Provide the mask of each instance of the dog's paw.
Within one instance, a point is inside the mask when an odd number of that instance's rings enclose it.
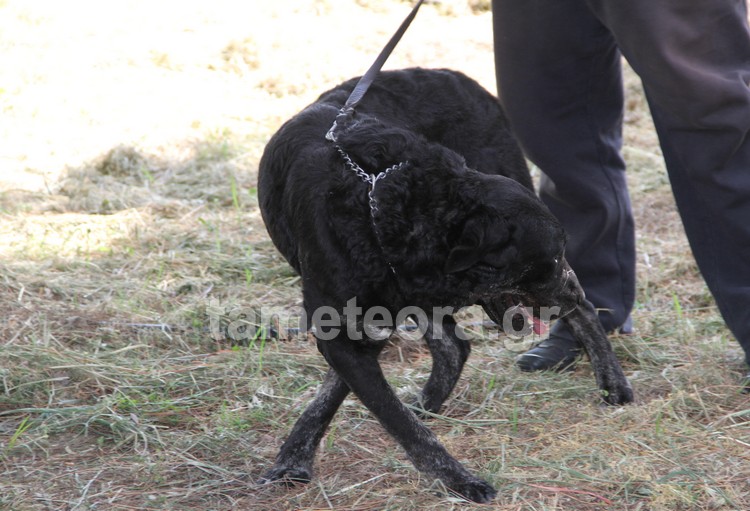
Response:
[[[305,468],[280,466],[275,466],[257,480],[256,484],[261,485],[274,484],[274,483],[292,487],[297,484],[305,484],[310,482],[311,478],[311,471]]]
[[[623,381],[608,385],[602,387],[601,392],[602,397],[607,404],[616,406],[630,403],[634,401],[634,393],[632,387],[628,381]]]
[[[467,500],[479,503],[487,503],[494,499],[498,492],[488,483],[480,479],[472,478],[472,480],[460,483],[455,483],[450,486],[450,491]]]
[[[433,415],[438,414],[442,406],[442,402],[438,403],[434,403],[433,400],[424,397],[424,394],[407,401],[407,405],[418,418],[424,420]]]

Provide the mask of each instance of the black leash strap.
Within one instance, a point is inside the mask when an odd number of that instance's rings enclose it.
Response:
[[[355,107],[364,96],[378,74],[416,15],[418,10],[423,2],[423,0],[419,0],[410,13],[401,24],[399,28],[386,45],[371,66],[358,82],[342,108],[333,124],[326,135],[326,139],[336,142],[336,129],[349,121],[353,115]]]

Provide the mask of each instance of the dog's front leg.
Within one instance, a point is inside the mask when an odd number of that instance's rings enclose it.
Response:
[[[610,404],[617,405],[632,402],[634,398],[633,390],[625,375],[602,326],[598,319],[594,308],[589,301],[584,300],[572,312],[561,318],[576,338],[584,347],[591,361],[598,385],[603,392],[603,399]]]
[[[282,446],[276,458],[274,466],[262,476],[258,483],[262,484],[279,481],[289,484],[296,482],[309,482],[312,476],[312,467],[316,449],[335,413],[349,392],[349,388],[334,370],[330,369],[327,374],[316,396],[296,423],[287,439]]]
[[[457,325],[454,319],[446,315],[438,326],[430,322],[425,337],[433,359],[431,374],[423,390],[418,404],[422,409],[432,413],[437,413],[454,388],[462,371],[464,365],[470,353],[470,342],[459,337],[456,332]]]
[[[337,372],[365,406],[372,412],[388,432],[398,441],[418,470],[433,477],[440,479],[448,488],[467,499],[477,502],[489,502],[496,494],[496,490],[486,482],[474,476],[449,454],[436,437],[407,407],[402,404],[386,380],[377,361],[377,357],[382,347],[382,343],[370,343],[366,340],[360,342],[352,341],[342,334],[331,340],[318,340],[319,349],[333,369]]]

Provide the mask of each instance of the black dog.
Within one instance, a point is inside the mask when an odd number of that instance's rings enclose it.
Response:
[[[633,401],[632,390],[592,309],[564,258],[565,233],[557,221],[534,194],[528,169],[496,99],[472,80],[459,73],[446,70],[411,69],[381,73],[346,126],[341,126],[334,143],[324,138],[357,80],[349,81],[329,91],[287,123],[270,139],[260,163],[259,196],[263,217],[274,243],[302,278],[304,309],[316,328],[317,346],[331,367],[316,398],[301,416],[278,454],[275,465],[260,481],[310,481],[316,448],[339,405],[351,390],[403,447],[416,467],[467,499],[486,503],[497,493],[489,484],[471,474],[445,450],[431,431],[396,396],[382,374],[377,357],[387,341],[346,306],[352,298],[363,311],[379,306],[380,318],[405,310],[430,312],[437,307],[457,308],[479,303],[498,324],[519,305],[533,308],[537,317],[542,307],[555,307],[589,353],[604,400],[614,405]],[[433,369],[419,402],[425,409],[436,413],[455,385],[471,349],[449,314],[437,319],[427,318],[425,337],[433,357]],[[331,328],[333,315],[346,322],[347,327]]]

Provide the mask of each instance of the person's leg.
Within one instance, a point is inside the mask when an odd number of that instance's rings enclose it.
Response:
[[[624,163],[620,155],[623,100],[620,55],[610,32],[592,13],[584,0],[493,0],[493,15],[498,96],[509,118],[511,126],[527,157],[543,171],[539,195],[565,227],[569,235],[566,257],[577,274],[589,300],[600,310],[600,319],[606,331],[613,331],[627,321],[635,296],[635,258],[633,221],[624,173]],[[519,367],[528,370],[545,369],[574,360],[576,345],[561,323],[553,328],[550,339],[519,358]]]
[[[623,53],[643,81],[663,151],[678,208],[696,260],[727,324],[742,346],[750,363],[750,31],[747,24],[747,8],[745,0],[713,0],[709,2],[687,2],[680,0],[611,2],[606,0],[591,0],[592,7],[613,33]]]

